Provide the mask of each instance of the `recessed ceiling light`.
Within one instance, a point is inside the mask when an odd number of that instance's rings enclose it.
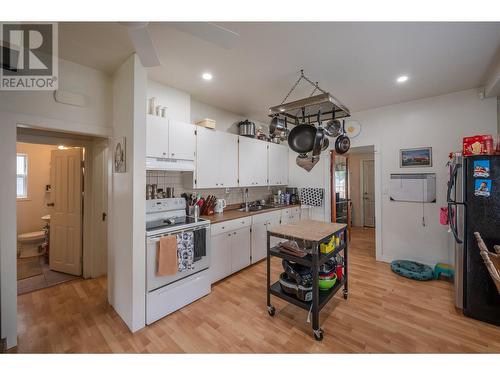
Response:
[[[404,75],[399,77],[398,77],[396,81],[399,83],[403,83],[407,81],[408,80],[408,76]]]
[[[205,72],[207,73],[203,73],[202,76],[203,79],[209,81],[210,79],[211,81],[213,77],[211,73]]]

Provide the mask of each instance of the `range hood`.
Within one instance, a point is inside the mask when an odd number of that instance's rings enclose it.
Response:
[[[188,160],[176,159],[162,158],[146,157],[146,170],[152,170],[175,171],[194,171],[194,161]]]

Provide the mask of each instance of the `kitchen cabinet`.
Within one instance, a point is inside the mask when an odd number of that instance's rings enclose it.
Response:
[[[272,143],[268,143],[268,184],[272,186],[281,185],[288,185],[288,147],[285,145],[276,144]]]
[[[196,126],[192,124],[187,123],[174,120],[169,120],[168,141],[168,147],[169,157],[174,159],[193,160],[195,159],[196,140],[195,135]]]
[[[169,134],[169,124],[168,119],[162,118],[157,116],[147,115],[146,128],[146,157],[164,158],[168,158]]]
[[[194,183],[194,188],[211,188],[234,187],[238,186],[238,136],[225,132],[218,131],[201,127],[198,126],[196,140],[196,175]]]
[[[229,235],[231,238],[231,273],[234,273],[250,265],[251,261],[251,244],[250,229],[249,227],[245,227],[230,233]]]
[[[146,157],[195,160],[195,149],[196,145],[195,130],[195,125],[174,120],[171,120],[157,116],[147,115],[146,130]]]
[[[273,211],[273,212],[262,214],[252,216],[251,250],[251,258],[252,264],[266,258],[267,254],[267,230],[273,226],[279,225],[281,220],[281,211]],[[273,237],[271,240],[271,246],[275,246],[280,240]]]
[[[211,236],[211,250],[212,252],[210,268],[211,282],[213,283],[217,281],[222,279],[231,274],[231,238],[227,235],[230,234],[226,232]]]
[[[240,136],[239,139],[239,149],[238,153],[239,167],[239,186],[245,187],[260,186],[267,186],[268,170],[267,172],[268,158],[267,142],[246,137]]]
[[[234,220],[221,223],[212,225],[211,247],[212,251],[210,271],[212,283],[222,279],[250,265],[251,249],[250,224],[251,220],[249,218]]]
[[[300,219],[300,207],[293,207],[285,209],[282,210],[281,221],[282,224],[286,224],[295,223],[299,221]]]

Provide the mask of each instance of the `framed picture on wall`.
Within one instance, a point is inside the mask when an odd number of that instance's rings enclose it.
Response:
[[[411,167],[432,167],[432,147],[419,147],[421,148],[400,149],[400,168]]]
[[[113,154],[113,171],[116,173],[126,173],[126,142],[125,137],[117,137],[113,139],[113,146],[112,150]]]

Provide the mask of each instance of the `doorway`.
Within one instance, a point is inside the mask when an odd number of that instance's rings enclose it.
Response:
[[[107,140],[83,136],[24,128],[18,128],[16,165],[17,170],[17,253],[18,295],[28,293],[80,278],[92,278],[107,274],[107,225],[106,221],[107,209]]]
[[[374,261],[376,257],[375,244],[376,211],[375,176],[375,155],[374,146],[363,146],[359,147],[352,147],[346,156],[348,159],[348,187],[349,205],[350,213],[349,217],[351,229],[351,240],[361,246],[355,246],[369,259]]]

